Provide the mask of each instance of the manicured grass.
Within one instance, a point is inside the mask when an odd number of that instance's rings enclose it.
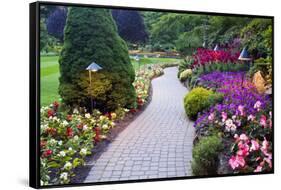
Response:
[[[60,101],[60,97],[58,93],[59,81],[59,75],[60,75],[59,71],[58,56],[41,56],[41,67],[40,71],[41,79],[41,106],[45,106],[50,104],[55,101]],[[179,60],[180,59],[168,58],[141,58],[140,61],[140,66],[154,64],[158,64],[169,63],[178,62]],[[138,69],[139,65],[138,64],[135,60],[131,60],[132,63],[135,69]]]
[[[140,58],[140,67],[142,67],[144,65],[157,64],[161,64],[170,63],[179,62],[180,60],[181,59],[171,58]],[[139,64],[138,63],[135,59],[131,59],[131,62],[136,70],[139,68]]]
[[[54,101],[59,101],[60,97],[58,93],[59,79],[59,71],[58,56],[41,56],[41,68],[40,72],[41,80],[40,82],[41,86],[41,106],[45,106],[50,104]]]

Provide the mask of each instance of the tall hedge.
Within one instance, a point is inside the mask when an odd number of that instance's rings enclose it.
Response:
[[[73,7],[69,9],[64,34],[64,44],[59,61],[61,74],[60,81],[59,92],[64,103],[72,106],[76,105],[90,107],[90,96],[93,97],[96,107],[104,111],[110,111],[115,109],[120,106],[129,108],[134,106],[136,97],[135,91],[132,84],[135,77],[135,73],[130,61],[126,44],[117,33],[117,28],[114,22],[110,11],[105,9],[85,8]],[[89,87],[89,80],[88,71],[84,71],[91,62],[94,62],[101,66],[103,69],[92,74],[92,88]]]

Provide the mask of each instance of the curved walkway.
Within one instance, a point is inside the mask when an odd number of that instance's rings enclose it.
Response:
[[[181,84],[177,78],[177,68],[173,67],[164,69],[164,75],[152,81],[153,93],[151,102],[146,109],[109,144],[107,148],[97,160],[89,164],[93,166],[84,182],[91,182],[110,181],[143,179],[173,177],[192,176],[190,162],[192,158],[192,145],[194,134],[193,123],[186,118],[183,105],[183,96],[187,93],[187,89]]]

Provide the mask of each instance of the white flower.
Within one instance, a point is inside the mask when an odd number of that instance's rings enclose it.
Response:
[[[249,121],[253,121],[255,119],[255,115],[254,117],[252,114],[250,114],[247,119]]]
[[[103,130],[108,130],[109,128],[107,124],[105,124],[102,126]]]
[[[68,124],[69,123],[65,120],[62,122],[63,126],[67,126]]]
[[[87,153],[87,149],[85,148],[83,148],[80,150],[80,154],[83,156],[85,156]]]
[[[57,140],[53,139],[52,139],[48,142],[50,142],[50,146],[51,144],[52,146],[57,144]]]
[[[45,125],[41,125],[41,131],[44,131],[48,128],[48,124],[43,124]]]
[[[59,142],[58,140],[58,145],[60,145],[60,147],[63,143],[63,141],[61,139]]]
[[[66,163],[63,168],[67,170],[70,170],[72,168],[72,164],[70,162],[66,162]]]
[[[79,138],[76,134],[73,139],[76,141],[80,140],[79,139]]]
[[[73,150],[72,147],[69,147],[68,150],[71,151]]]
[[[85,116],[88,120],[91,116],[89,113],[86,113]]]
[[[228,127],[229,126],[233,124],[233,121],[231,119],[227,119],[225,123]]]
[[[66,155],[67,154],[63,151],[60,151],[59,154],[60,157],[65,157]]]
[[[68,173],[66,172],[64,172],[60,174],[60,179],[64,181],[66,181],[68,178]]]
[[[83,128],[84,131],[88,129],[88,126],[86,125],[84,125]]]
[[[78,114],[79,112],[77,108],[74,108],[73,112],[74,114]]]

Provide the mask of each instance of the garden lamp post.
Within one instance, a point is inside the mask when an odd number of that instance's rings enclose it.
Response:
[[[214,49],[214,51],[218,51],[219,49],[219,47],[217,43]]]
[[[91,100],[91,113],[93,110],[93,99],[91,93],[92,81],[91,72],[97,72],[97,71],[102,69],[102,67],[101,67],[97,64],[94,62],[93,62],[85,69],[89,71],[89,82],[90,80],[89,86],[90,84],[89,89],[89,93]]]
[[[138,66],[138,70],[140,70],[140,59],[138,55],[136,55],[135,58],[136,62],[137,60]]]
[[[247,51],[246,47],[244,47],[239,56],[238,60],[239,60],[245,63],[246,65],[247,63],[247,69],[249,69],[251,60],[252,60]],[[242,76],[242,78],[241,87],[243,88],[244,77],[244,73]]]

